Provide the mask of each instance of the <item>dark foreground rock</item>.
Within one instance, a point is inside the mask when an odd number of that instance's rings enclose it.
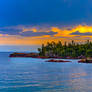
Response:
[[[72,62],[70,61],[59,60],[54,60],[52,59],[45,62]]]

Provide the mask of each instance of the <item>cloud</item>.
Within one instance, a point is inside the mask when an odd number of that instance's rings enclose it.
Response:
[[[81,42],[86,40],[88,39],[92,40],[92,26],[84,25],[78,25],[76,26],[68,27],[64,27],[60,28],[60,26],[55,27],[53,26],[54,27],[50,26],[49,27],[41,26],[21,26],[5,27],[0,27],[0,44],[4,44],[17,45],[30,45],[39,44],[37,45],[44,43],[54,41],[58,42],[56,41],[61,40],[62,42],[66,41],[68,42],[72,40],[72,39],[76,41],[81,41]]]
[[[92,33],[90,32],[81,33],[78,31],[71,33],[71,35],[75,35],[86,36],[92,36]]]
[[[35,28],[23,28],[23,31],[21,32],[33,31],[33,32],[37,32],[37,29]]]
[[[0,28],[0,33],[3,34],[14,35],[18,35],[22,30],[22,28],[9,27],[4,27],[6,28]]]
[[[25,27],[20,26],[22,27],[17,26],[19,27],[15,26],[17,27],[8,27],[0,28],[0,34],[7,35],[16,36],[14,35],[26,37],[31,37],[40,36],[49,35],[53,36],[54,35],[58,33],[56,32],[54,32],[50,30],[48,31],[44,31],[44,30],[31,27],[30,28],[28,27],[29,28]]]
[[[73,37],[75,35],[79,35],[79,33],[82,37],[82,35],[91,36],[92,34],[92,26],[84,25],[77,25],[79,26],[68,27],[64,28],[52,27],[52,29],[50,29],[54,32],[56,32],[58,33],[53,36],[57,37]]]
[[[3,34],[0,36],[7,36],[5,35],[14,36],[29,37],[34,37],[43,36],[41,37],[46,36],[44,37],[48,36],[52,37],[56,38],[54,37],[59,38],[66,38],[67,40],[67,37],[78,37],[76,35],[84,36],[82,35],[91,36],[92,34],[92,26],[84,25],[77,25],[79,26],[67,27],[61,27],[63,28],[57,27],[50,27],[52,26],[47,27],[39,26],[41,27],[37,26],[18,26],[8,27],[4,27],[0,28],[0,34]]]
[[[48,35],[54,35],[58,33],[56,32],[51,31],[47,32],[39,32],[27,31],[28,32],[24,32],[20,34],[19,35],[27,37],[39,36]]]

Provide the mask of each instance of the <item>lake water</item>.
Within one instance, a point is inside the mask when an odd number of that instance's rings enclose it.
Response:
[[[65,63],[57,63],[45,62],[44,63],[45,59],[41,59],[25,58],[10,58],[8,57],[9,53],[0,53],[0,92],[92,92],[92,64],[80,64],[76,62],[79,60],[70,60],[73,62]]]

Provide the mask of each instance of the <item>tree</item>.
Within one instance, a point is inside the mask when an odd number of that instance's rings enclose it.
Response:
[[[83,56],[92,57],[92,42],[91,42],[88,40],[87,42],[83,44],[77,44],[79,43],[76,44],[73,40],[72,42],[67,44],[66,41],[63,46],[61,42],[62,41],[58,41],[57,43],[53,41],[52,42],[48,42],[45,46],[43,43],[41,48],[38,48],[39,55],[46,56],[58,56],[67,57],[68,56],[73,57],[77,57],[82,55]]]

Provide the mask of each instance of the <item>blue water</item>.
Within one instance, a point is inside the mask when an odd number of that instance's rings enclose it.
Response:
[[[73,62],[65,63],[55,63],[45,62],[44,63],[45,59],[41,60],[43,59],[24,58],[10,58],[8,57],[9,53],[0,53],[0,92],[92,92],[92,64],[80,64],[76,62],[79,60],[70,60]]]

